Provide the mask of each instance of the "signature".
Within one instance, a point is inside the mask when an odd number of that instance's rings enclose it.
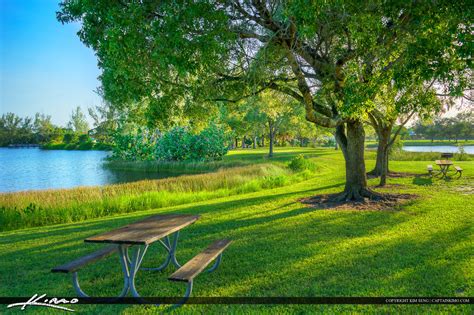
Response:
[[[21,307],[20,310],[24,310],[28,306],[41,306],[59,309],[66,311],[74,312],[74,310],[60,305],[58,304],[76,304],[79,300],[76,298],[72,298],[71,300],[54,298],[49,299],[45,298],[46,294],[41,295],[35,294],[27,302],[23,302],[11,304],[8,305],[7,308],[17,307]]]

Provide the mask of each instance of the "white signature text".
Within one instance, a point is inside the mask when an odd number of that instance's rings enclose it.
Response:
[[[7,308],[18,307],[22,307],[19,309],[24,310],[28,306],[39,306],[48,307],[52,308],[59,309],[66,311],[74,312],[74,310],[60,305],[58,304],[76,304],[79,300],[76,298],[72,298],[71,300],[54,298],[46,298],[46,294],[41,295],[35,294],[26,302],[23,302],[11,304],[8,305]]]

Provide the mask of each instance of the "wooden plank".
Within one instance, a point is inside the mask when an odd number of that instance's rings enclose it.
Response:
[[[458,166],[454,166],[455,168],[458,172],[462,172],[462,168]]]
[[[200,215],[180,215],[172,214],[170,215],[156,215],[111,231],[87,238],[84,242],[107,243],[125,244],[136,245],[148,245],[189,225],[199,219]]]
[[[452,165],[453,163],[452,161],[448,160],[437,160],[434,162],[438,165]]]
[[[80,269],[86,265],[99,260],[108,256],[118,251],[118,245],[112,245],[106,247],[87,255],[77,259],[73,261],[54,268],[50,271],[55,272],[60,272],[65,273],[74,272]]]
[[[214,242],[207,248],[202,252],[197,255],[172,274],[168,279],[174,281],[182,281],[187,282],[191,281],[208,266],[211,261],[212,261],[230,245],[231,240],[227,239],[223,239]]]

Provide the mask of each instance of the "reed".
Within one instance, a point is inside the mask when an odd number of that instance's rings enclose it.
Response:
[[[20,192],[0,194],[0,230],[2,231],[54,224],[82,221],[88,219],[143,210],[183,204],[238,194],[258,191],[264,189],[278,187],[306,179],[311,175],[309,170],[297,173],[293,173],[286,167],[273,164],[261,164],[250,166],[221,169],[213,173],[190,175],[154,180],[145,180],[129,183],[95,187],[81,187],[70,189]]]

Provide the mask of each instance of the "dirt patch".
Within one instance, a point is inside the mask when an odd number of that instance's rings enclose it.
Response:
[[[336,201],[337,194],[326,194],[324,195],[319,195],[307,198],[299,199],[300,202],[312,208],[338,210],[374,210],[378,211],[391,210],[395,210],[399,206],[405,204],[411,200],[419,198],[418,196],[413,194],[384,194],[384,199],[380,200],[374,200],[366,199],[363,201]]]
[[[462,193],[460,194],[469,195],[474,194],[474,187],[470,186],[459,186],[454,189],[455,191]]]

